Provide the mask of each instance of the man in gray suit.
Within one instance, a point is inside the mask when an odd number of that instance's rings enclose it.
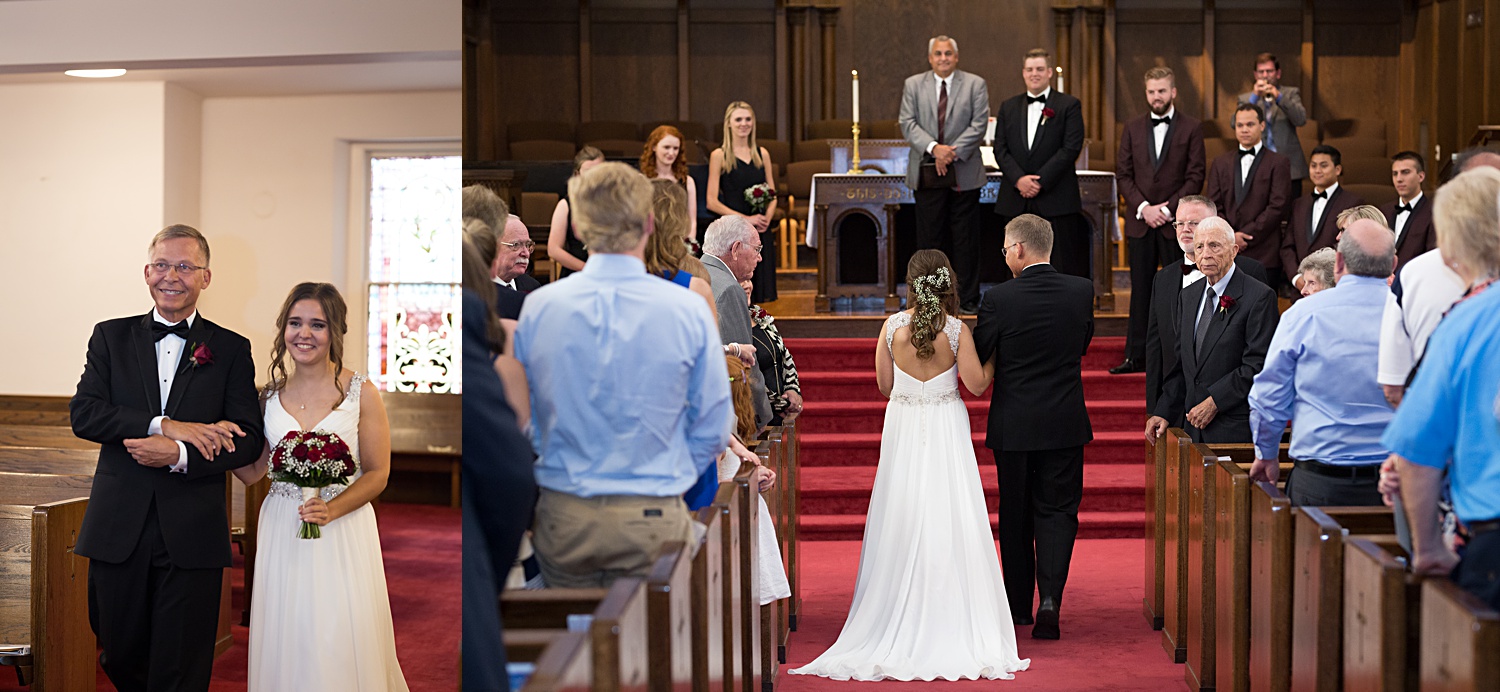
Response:
[[[1263,140],[1266,147],[1288,158],[1291,171],[1291,200],[1300,197],[1303,182],[1308,176],[1308,164],[1301,147],[1296,128],[1306,124],[1307,116],[1298,87],[1280,86],[1281,70],[1278,58],[1272,53],[1261,53],[1256,58],[1254,91],[1238,96],[1238,104],[1252,104],[1263,109],[1266,123]]]
[[[739,280],[751,278],[761,258],[762,247],[758,242],[758,233],[745,216],[723,216],[710,224],[705,231],[702,260],[707,268],[715,300],[719,327],[726,354],[740,357],[746,364],[756,416],[757,425],[764,426],[772,419],[772,411],[761,372],[755,365],[755,349],[746,293],[739,285]]]
[[[914,192],[917,216],[917,249],[941,249],[952,259],[959,283],[960,312],[976,315],[980,300],[979,265],[979,239],[981,230],[978,209],[980,190],[986,183],[980,148],[989,115],[988,86],[982,77],[958,70],[958,43],[945,35],[929,40],[928,57],[932,70],[909,77],[905,82],[898,123],[910,148],[906,182]]]

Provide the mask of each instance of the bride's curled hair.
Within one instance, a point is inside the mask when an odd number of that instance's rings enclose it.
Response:
[[[941,250],[926,249],[915,252],[908,265],[907,280],[910,304],[915,308],[910,328],[910,342],[916,350],[917,357],[924,360],[934,356],[933,340],[945,329],[947,316],[957,314],[959,305],[952,268],[948,258]]]
[[[286,324],[291,310],[298,302],[311,299],[317,302],[320,306],[328,325],[329,339],[329,358],[334,366],[334,383],[339,393],[339,402],[343,401],[345,394],[342,382],[344,337],[347,331],[347,308],[344,300],[336,287],[330,283],[304,282],[295,286],[284,301],[277,318],[268,381],[262,393],[262,398],[267,399],[286,385],[287,371],[284,362],[287,350],[285,339]]]

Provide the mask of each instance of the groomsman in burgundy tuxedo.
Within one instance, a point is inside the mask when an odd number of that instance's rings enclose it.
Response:
[[[1286,232],[1283,237],[1280,255],[1283,272],[1290,282],[1294,279],[1301,261],[1313,252],[1323,248],[1336,248],[1339,231],[1335,221],[1343,210],[1364,204],[1364,199],[1340,187],[1341,153],[1331,145],[1321,144],[1312,150],[1308,166],[1308,176],[1313,188],[1309,195],[1297,199],[1292,208]]]
[[[1402,151],[1392,156],[1392,180],[1399,199],[1381,207],[1389,227],[1396,233],[1397,270],[1411,259],[1436,247],[1436,235],[1432,223],[1432,208],[1421,189],[1425,179],[1425,161],[1421,155],[1413,151]]]
[[[1205,195],[1214,201],[1223,216],[1235,230],[1235,241],[1240,253],[1257,260],[1264,266],[1271,281],[1278,284],[1281,264],[1282,224],[1291,200],[1290,162],[1287,158],[1269,149],[1262,141],[1265,124],[1263,109],[1250,104],[1240,104],[1234,114],[1234,128],[1239,147],[1216,158],[1210,165]]]
[[[1159,267],[1180,257],[1173,226],[1177,204],[1182,197],[1200,193],[1205,177],[1205,153],[1200,122],[1192,116],[1175,112],[1175,78],[1171,69],[1158,66],[1145,73],[1145,89],[1150,112],[1126,123],[1120,144],[1116,174],[1120,192],[1127,202],[1125,227],[1130,265],[1132,291],[1124,362],[1109,371],[1115,374],[1143,371],[1148,312],[1150,308],[1154,275]]]

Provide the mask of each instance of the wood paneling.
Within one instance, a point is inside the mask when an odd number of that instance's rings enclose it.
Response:
[[[596,9],[592,32],[592,72],[593,120],[640,122],[677,119],[677,31],[675,11],[668,13],[669,22],[661,22],[655,14],[649,16],[650,21],[601,21],[598,16],[602,11]]]
[[[518,21],[499,14],[494,43],[499,65],[496,88],[499,92],[501,119],[505,122],[540,120],[559,120],[576,123],[580,118],[580,92],[578,82],[579,60],[579,29],[575,7],[572,21]]]
[[[1315,30],[1315,67],[1318,77],[1319,96],[1309,116],[1322,122],[1343,118],[1373,118],[1384,120],[1390,129],[1398,119],[1398,104],[1389,97],[1397,92],[1400,27],[1398,23],[1361,25],[1347,24],[1318,24]],[[1395,134],[1388,129],[1386,135],[1388,143]]]
[[[773,49],[775,42],[772,14],[768,9],[762,22],[695,23],[690,27],[691,71],[691,86],[690,99],[692,119],[704,123],[709,129],[710,139],[717,142],[721,136],[724,111],[728,104],[736,100],[748,102],[755,109],[758,120],[774,120],[776,111]]]

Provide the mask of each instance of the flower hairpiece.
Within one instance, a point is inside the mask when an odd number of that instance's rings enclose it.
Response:
[[[949,270],[945,267],[940,267],[931,274],[916,277],[912,282],[911,288],[915,296],[916,304],[915,316],[916,320],[924,322],[932,320],[939,316],[941,309],[937,291],[945,289],[950,285],[951,277]]]

